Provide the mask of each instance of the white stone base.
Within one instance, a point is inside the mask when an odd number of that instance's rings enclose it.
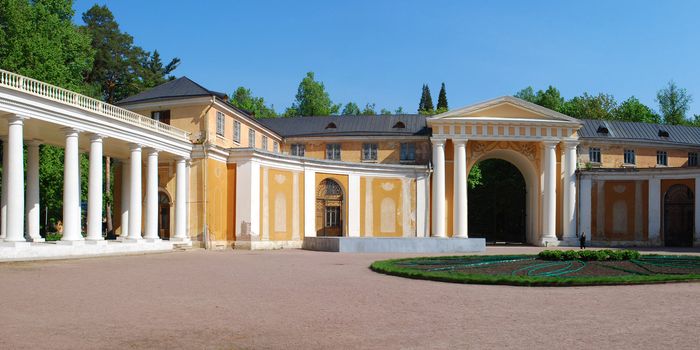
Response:
[[[31,238],[27,238],[27,242],[45,242],[45,239],[40,237],[41,238],[33,238],[29,237]]]
[[[539,246],[544,247],[555,247],[560,245],[562,243],[556,238],[542,238],[538,243]]]
[[[85,242],[85,244],[92,245],[106,245],[109,243],[105,240],[92,240],[86,239]]]
[[[67,241],[60,240],[55,242],[55,244],[59,245],[72,246],[77,246],[84,245],[86,241],[82,240],[75,240]]]
[[[234,241],[234,249],[257,250],[264,250],[287,249],[298,249],[302,248],[302,240],[296,241]]]
[[[165,252],[172,251],[173,246],[171,242],[165,241],[150,243],[141,241],[140,243],[124,243],[116,241],[92,241],[100,243],[95,244],[84,241],[66,241],[69,242],[79,242],[83,244],[62,244],[58,242],[33,243],[25,242],[6,242],[0,243],[0,261],[19,261],[34,260],[61,259],[81,257],[90,257],[110,255],[117,255],[147,253],[152,252]],[[3,245],[6,243],[13,243],[13,245]]]

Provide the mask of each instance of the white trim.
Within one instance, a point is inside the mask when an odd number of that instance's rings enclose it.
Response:
[[[348,237],[360,237],[360,209],[361,205],[360,200],[360,176],[356,174],[350,174],[348,177],[348,202],[347,206],[348,214]]]
[[[315,192],[316,188],[315,181],[315,171],[311,169],[304,169],[304,237],[316,237],[316,227],[315,218],[316,212],[315,208],[316,204]]]

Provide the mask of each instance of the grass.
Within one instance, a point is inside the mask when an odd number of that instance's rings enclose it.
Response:
[[[561,287],[572,286],[619,285],[649,284],[694,281],[700,280],[700,274],[665,274],[610,276],[553,277],[521,276],[480,274],[470,274],[458,272],[438,271],[426,271],[409,267],[399,266],[395,263],[435,259],[435,257],[425,257],[423,258],[410,258],[376,261],[370,265],[370,269],[379,273],[407,278],[467,284],[505,285],[522,286],[557,286]],[[521,257],[536,257],[536,255],[521,255]],[[456,257],[439,257],[443,259],[458,258]],[[689,256],[679,256],[687,258]]]

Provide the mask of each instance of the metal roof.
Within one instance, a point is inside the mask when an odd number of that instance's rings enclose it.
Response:
[[[116,103],[118,105],[149,101],[168,99],[187,97],[210,96],[216,96],[223,100],[227,100],[226,95],[223,93],[209,90],[186,77],[184,76],[165,83],[140,93],[121,100]]]
[[[430,131],[427,126],[425,115],[404,114],[402,115],[344,116],[319,116],[257,119],[259,122],[284,137],[323,136],[430,136]],[[403,122],[404,128],[397,127]]]
[[[655,143],[692,145],[693,146],[700,146],[700,128],[696,127],[677,125],[665,125],[636,122],[613,121],[603,120],[582,120],[583,126],[579,131],[579,138],[584,139],[610,140]],[[660,131],[664,131],[668,133],[668,137],[660,136]],[[607,129],[609,133],[600,132],[603,128]]]

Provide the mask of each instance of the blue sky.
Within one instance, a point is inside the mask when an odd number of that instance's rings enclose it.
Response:
[[[655,93],[672,79],[695,97],[690,112],[700,114],[700,27],[697,23],[700,5],[697,1],[388,1],[177,1],[147,0],[92,1],[76,0],[76,23],[83,23],[79,16],[95,3],[107,4],[124,30],[134,36],[137,44],[148,50],[158,49],[165,58],[176,56],[183,60],[175,75],[185,75],[210,89],[230,93],[239,85],[252,89],[255,95],[262,96],[280,112],[292,103],[299,82],[307,71],[314,71],[318,80],[323,81],[334,102],[377,103],[377,109],[403,107],[406,112],[414,112],[418,104],[422,83],[428,83],[435,99],[441,82],[445,82],[450,107],[454,108],[502,95],[510,95],[531,84],[536,90],[553,84],[568,98],[587,92],[613,94],[619,102],[633,95],[656,110]]]

